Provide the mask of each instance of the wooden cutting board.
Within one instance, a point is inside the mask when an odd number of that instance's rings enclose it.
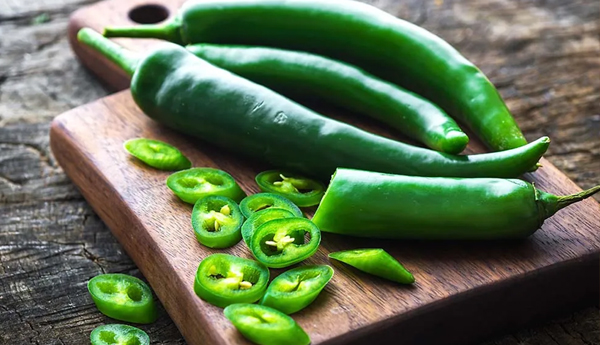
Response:
[[[357,239],[324,233],[320,251],[305,263],[331,264],[335,270],[334,278],[313,304],[292,317],[310,334],[314,344],[362,343],[419,344],[465,344],[539,320],[548,316],[599,301],[600,206],[592,198],[559,212],[547,221],[542,229],[526,240],[499,242],[444,242],[388,241]],[[145,117],[126,90],[57,116],[51,128],[51,147],[56,158],[93,208],[110,228],[144,275],[190,345],[247,343],[224,317],[221,309],[204,302],[195,296],[192,288],[195,272],[201,259],[215,252],[224,252],[250,258],[250,251],[241,243],[227,250],[211,250],[200,245],[195,239],[190,223],[191,206],[181,202],[164,186],[168,173],[149,168],[129,156],[122,148],[123,141],[131,138],[146,137],[166,141],[180,148],[196,166],[210,166],[230,172],[248,194],[259,191],[253,180],[256,173],[268,167],[232,155],[208,144],[176,133]],[[100,30],[105,25],[134,25],[128,15],[132,9],[145,4],[145,0],[104,1],[74,13],[69,31],[74,50],[85,65],[112,87],[123,88],[128,84],[126,77],[105,60],[78,45],[73,38],[80,27],[87,26]],[[327,260],[328,252],[360,247],[383,247],[402,262],[417,277],[415,286],[400,286]],[[569,194],[581,190],[547,160],[542,160],[543,168],[525,177],[542,190],[558,194]],[[132,16],[139,21],[146,21],[174,11],[181,1],[164,2],[152,1],[154,7],[138,7]],[[142,50],[158,41],[119,39],[118,43],[135,50]],[[370,123],[358,123],[352,118],[353,123],[390,136],[395,136]],[[473,142],[469,151],[482,152],[481,146]],[[283,270],[272,270],[273,277]]]

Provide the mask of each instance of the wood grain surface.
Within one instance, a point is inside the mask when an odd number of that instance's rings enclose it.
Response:
[[[74,59],[68,48],[65,30],[70,11],[96,0],[41,0],[34,2],[8,1],[0,3],[0,209],[0,221],[0,343],[27,344],[86,344],[91,329],[100,324],[114,322],[97,311],[87,293],[84,283],[94,275],[105,272],[123,272],[141,276],[135,266],[58,165],[48,146],[48,122],[53,115],[100,97],[108,93]],[[546,157],[584,188],[600,181],[600,48],[598,41],[600,9],[593,1],[532,1],[516,2],[500,0],[473,1],[467,0],[441,2],[409,0],[403,2],[377,1],[377,5],[410,20],[416,21],[448,40],[479,65],[497,85],[530,140],[549,132],[554,141]],[[598,307],[590,307],[541,324],[542,318],[533,320],[538,326],[510,333],[489,341],[486,345],[558,344],[563,345],[600,344]],[[183,344],[182,339],[165,312],[155,324],[142,326],[151,336],[153,344]],[[554,286],[559,280],[546,284]]]

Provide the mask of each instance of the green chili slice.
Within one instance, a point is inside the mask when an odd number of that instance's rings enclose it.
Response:
[[[96,327],[91,333],[90,336],[91,344],[94,345],[150,345],[150,339],[146,332],[138,328],[132,326],[120,324],[110,324]]]
[[[287,271],[279,275],[270,283],[265,294],[259,304],[274,308],[286,314],[291,314],[300,311],[312,303],[331,279],[334,273],[333,269],[327,265],[312,265],[298,267]]]
[[[393,281],[404,284],[412,284],[415,280],[413,275],[407,270],[394,258],[383,249],[358,249],[331,253],[330,252],[329,257],[347,264],[365,272]]]
[[[187,169],[191,167],[191,163],[189,159],[182,154],[177,148],[173,146],[161,141],[142,138],[137,138],[135,139],[130,139],[124,143],[124,147],[129,153],[149,166],[162,170],[176,170]]]
[[[288,210],[298,217],[302,217],[304,216],[301,210],[290,200],[282,196],[272,193],[258,193],[245,197],[240,203],[240,208],[245,217],[249,220],[253,213],[270,208],[280,208]]]
[[[234,303],[251,303],[255,302],[261,298],[266,290],[269,279],[269,270],[262,264],[253,260],[246,259],[227,254],[218,253],[208,256],[200,263],[195,277],[194,290],[199,297],[207,302],[219,307],[225,307]]]
[[[255,179],[258,185],[263,192],[274,193],[286,197],[299,207],[306,207],[318,205],[325,191],[325,186],[321,183],[311,179],[290,173],[276,170],[270,170],[258,174]]]
[[[244,218],[237,204],[232,199],[221,196],[212,195],[198,200],[195,204],[192,213],[192,224],[197,240],[202,244],[211,248],[227,248],[233,246],[241,240],[241,228]]]
[[[102,274],[91,279],[88,283],[88,290],[97,308],[105,315],[114,319],[135,323],[145,324],[154,322],[158,316],[157,310],[149,286],[141,280],[135,277],[124,274]]]
[[[321,238],[320,232],[316,225],[306,218],[296,218],[275,219],[265,223],[258,227],[252,236],[250,242],[250,249],[258,261],[264,264],[268,267],[279,268],[286,267],[302,261],[313,255],[317,251]]]
[[[249,246],[252,235],[256,230],[260,226],[265,223],[271,220],[283,218],[292,218],[298,216],[286,209],[278,208],[269,208],[254,213],[246,220],[242,226],[241,231],[242,236],[246,244]]]
[[[224,308],[224,313],[226,317],[244,337],[257,344],[262,345],[308,345],[310,342],[310,338],[302,328],[289,316],[275,309],[261,305],[251,304],[234,304]]]
[[[204,197],[211,195],[218,195],[230,198],[237,202],[244,198],[245,194],[231,175],[221,170],[210,168],[192,168],[185,170],[179,171],[170,175],[167,180],[167,185],[182,201],[192,204]]]

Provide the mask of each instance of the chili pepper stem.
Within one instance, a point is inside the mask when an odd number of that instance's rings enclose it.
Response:
[[[593,195],[600,191],[600,185],[598,185],[582,192],[566,196],[562,196],[558,197],[557,206],[557,210],[559,210],[574,203],[578,202],[592,196]]]
[[[135,72],[139,59],[136,54],[121,47],[115,43],[107,39],[95,31],[89,28],[82,28],[77,34],[78,41],[91,48],[99,52],[126,72],[131,77]]]
[[[182,45],[185,43],[181,36],[179,23],[175,22],[169,22],[161,25],[150,25],[152,24],[129,27],[108,27],[104,29],[103,34],[106,37],[119,37],[142,38],[153,38],[165,40]]]

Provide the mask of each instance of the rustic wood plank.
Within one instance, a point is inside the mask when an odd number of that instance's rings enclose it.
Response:
[[[0,178],[0,294],[0,344],[10,339],[15,344],[84,344],[91,329],[110,320],[88,306],[77,316],[73,309],[90,302],[81,283],[102,271],[77,248],[58,245],[50,249],[61,254],[45,260],[51,241],[65,242],[82,241],[106,271],[138,274],[134,265],[108,230],[98,219],[48,153],[48,120],[59,113],[101,97],[108,93],[74,59],[69,49],[65,33],[69,13],[80,5],[94,1],[64,0],[24,1],[8,0],[0,3],[0,127],[0,171],[19,183],[11,183]],[[544,133],[551,133],[553,143],[547,158],[581,186],[588,187],[600,181],[600,60],[598,35],[600,20],[600,9],[594,1],[579,0],[571,1],[420,1],[412,0],[391,4],[398,15],[420,22],[456,45],[468,56],[476,61],[499,87],[529,139],[533,139]],[[600,319],[597,307],[593,307],[539,326],[489,341],[486,345],[558,344],[563,345],[600,344]],[[180,335],[168,317],[164,316],[148,330],[155,344],[183,344]],[[35,17],[48,12],[50,21],[39,25],[32,24]],[[58,290],[68,297],[50,305]],[[43,287],[52,284],[53,289],[34,289],[38,279]],[[32,169],[48,170],[53,174],[32,173]],[[69,273],[69,267],[86,267]],[[93,233],[97,240],[88,237],[87,232]]]

